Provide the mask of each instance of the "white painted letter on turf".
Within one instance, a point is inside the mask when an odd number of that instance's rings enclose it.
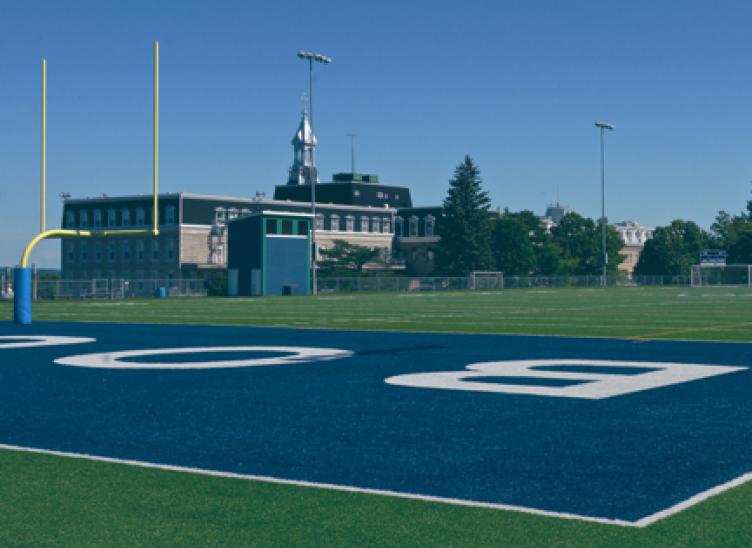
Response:
[[[78,355],[56,359],[55,363],[59,365],[95,368],[128,369],[196,369],[229,368],[296,364],[332,360],[351,356],[352,352],[340,349],[300,347],[233,346],[226,347],[191,347],[132,350]],[[221,352],[248,352],[283,353],[289,355],[261,358],[252,358],[236,360],[218,360],[199,362],[135,362],[121,361],[124,359],[137,357],[182,354],[214,353]]]
[[[471,364],[464,371],[432,372],[394,376],[384,380],[388,384],[413,387],[503,393],[590,399],[602,399],[749,369],[744,367],[656,362],[560,359],[556,360],[524,360],[487,362]],[[586,370],[588,366],[600,368],[648,368],[652,371],[633,374],[558,371],[542,370],[536,368],[551,368],[556,366],[581,367]],[[574,382],[567,386],[546,386],[534,384],[534,379],[568,381]],[[515,378],[531,379],[531,384],[511,383]],[[498,382],[483,381],[488,377],[498,377]],[[504,384],[504,378],[511,378],[509,384]]]
[[[97,341],[93,338],[78,337],[56,336],[34,335],[19,335],[17,336],[0,336],[0,349],[26,348],[48,346],[88,343]]]

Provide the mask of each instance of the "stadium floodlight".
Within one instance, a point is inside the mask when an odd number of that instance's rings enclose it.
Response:
[[[302,51],[297,52],[297,57],[308,62],[309,66],[309,105],[308,112],[309,124],[312,135],[314,130],[313,115],[313,67],[314,61],[324,64],[329,64],[333,61],[330,57],[317,53]],[[315,175],[311,181],[311,210],[313,215],[312,236],[312,259],[311,263],[312,269],[312,294],[317,295],[317,271],[316,256],[317,252],[316,245],[316,199],[315,195],[316,181]]]
[[[606,247],[606,240],[607,236],[606,227],[605,202],[605,151],[604,134],[605,130],[613,131],[616,128],[612,124],[596,120],[595,125],[600,131],[600,153],[601,175],[601,210],[602,262],[602,284],[605,288],[607,284],[607,271],[608,257]]]

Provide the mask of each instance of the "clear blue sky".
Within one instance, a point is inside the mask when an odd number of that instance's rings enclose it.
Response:
[[[60,191],[82,196],[149,193],[151,162],[151,46],[155,38],[161,42],[161,189],[237,195],[272,194],[274,185],[284,183],[293,156],[289,142],[299,122],[300,96],[307,91],[307,68],[295,55],[301,48],[330,55],[335,62],[318,70],[314,113],[319,144],[318,161],[323,180],[349,168],[349,132],[357,133],[357,171],[379,174],[383,182],[410,185],[416,206],[441,203],[454,168],[467,153],[477,161],[494,205],[543,213],[546,203],[559,199],[589,217],[600,215],[598,135],[592,123],[599,118],[617,125],[607,144],[607,213],[611,221],[633,219],[652,227],[682,217],[708,227],[719,208],[737,212],[745,206],[752,178],[752,57],[749,46],[752,6],[749,2],[561,1],[370,2],[338,1],[229,2],[165,1],[48,2],[0,0],[0,264],[14,264],[38,225],[40,58],[48,57],[48,142],[49,226],[60,225]],[[44,243],[32,258],[38,265],[58,266],[58,243]]]

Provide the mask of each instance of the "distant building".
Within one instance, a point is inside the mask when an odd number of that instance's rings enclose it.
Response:
[[[548,232],[559,223],[564,216],[570,213],[577,213],[574,209],[556,202],[555,204],[549,204],[546,209],[544,215],[539,217],[541,224],[545,229]]]
[[[625,245],[619,252],[625,258],[618,266],[619,270],[631,276],[644,246],[646,241],[652,238],[655,229],[641,226],[640,224],[634,221],[624,221],[613,225]]]
[[[68,279],[114,278],[141,279],[197,278],[227,267],[227,221],[266,211],[297,213],[311,213],[311,183],[319,178],[315,163],[316,139],[311,130],[306,112],[292,141],[294,157],[287,184],[277,186],[272,200],[259,195],[251,198],[189,193],[162,194],[159,198],[159,236],[138,235],[101,238],[62,239],[61,275]],[[385,256],[392,256],[397,212],[413,208],[408,187],[380,184],[377,176],[354,173],[341,173],[334,176],[334,181],[316,185],[316,216],[314,222],[317,250],[329,248],[338,240],[383,250]],[[67,229],[148,228],[152,222],[152,196],[114,196],[64,200],[62,226]],[[421,217],[420,230],[422,234],[433,233],[432,222]]]

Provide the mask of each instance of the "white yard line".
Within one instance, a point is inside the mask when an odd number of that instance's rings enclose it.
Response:
[[[215,477],[297,486],[393,497],[430,502],[445,503],[460,506],[484,508],[524,513],[549,517],[590,522],[609,525],[643,528],[665,518],[678,513],[707,499],[752,480],[752,473],[747,473],[735,479],[697,494],[668,508],[633,522],[623,520],[550,511],[527,507],[400,492],[387,490],[363,488],[352,486],[313,482],[256,475],[227,472],[157,463],[51,450],[5,444],[0,444],[0,449],[69,458],[89,461],[100,462]]]

